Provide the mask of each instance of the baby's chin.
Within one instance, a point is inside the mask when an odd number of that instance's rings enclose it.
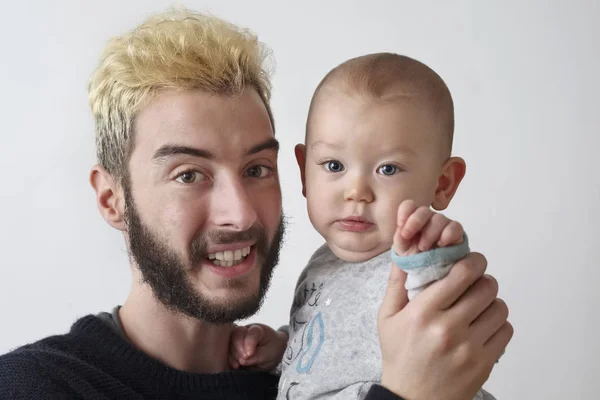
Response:
[[[332,252],[340,259],[347,262],[356,263],[367,261],[379,255],[384,252],[389,251],[390,247],[389,245],[382,245],[371,248],[362,248],[360,249],[352,248],[348,246],[338,245],[332,242],[328,241],[327,243]]]

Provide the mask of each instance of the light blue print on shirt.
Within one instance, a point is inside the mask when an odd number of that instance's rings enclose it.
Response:
[[[324,341],[325,333],[324,322],[320,311],[311,321],[306,330],[307,340],[306,349],[301,354],[298,360],[296,368],[297,372],[302,374],[309,372],[313,364],[319,353]]]

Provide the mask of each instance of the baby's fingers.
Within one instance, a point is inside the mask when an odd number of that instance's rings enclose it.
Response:
[[[422,231],[424,227],[428,224],[434,213],[429,207],[421,206],[409,216],[404,225],[401,231],[401,235],[405,240],[409,240]]]
[[[397,228],[401,233],[406,223],[411,215],[416,211],[418,207],[414,201],[409,199],[410,200],[405,200],[399,205],[397,213]]]
[[[232,369],[239,369],[240,367],[240,363],[236,357],[231,353],[230,353],[228,358],[229,360],[229,364]]]
[[[232,333],[230,341],[230,354],[237,360],[244,358],[245,349],[244,347],[245,343],[245,339],[248,329],[249,328],[243,327],[236,327]]]
[[[448,218],[441,214],[437,213],[433,213],[429,221],[426,225],[421,232],[420,241],[419,239],[418,249],[420,252],[424,252],[430,250],[434,245],[438,243],[441,238],[442,233],[450,222]]]
[[[406,239],[402,236],[402,232],[406,223],[411,215],[417,208],[416,203],[411,200],[404,200],[400,205],[398,209],[397,216],[397,225],[396,230],[393,237],[393,248],[397,254],[403,254],[408,251],[412,243],[412,239]]]
[[[463,240],[464,230],[461,224],[456,221],[450,221],[448,225],[444,228],[437,243],[438,246],[441,247],[451,246],[460,244]]]
[[[248,329],[245,336],[243,348],[244,348],[244,358],[251,358],[255,353],[257,348],[262,341],[264,337],[264,329],[259,325],[251,325]]]

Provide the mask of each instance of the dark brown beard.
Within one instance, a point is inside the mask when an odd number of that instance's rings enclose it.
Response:
[[[182,261],[181,257],[142,222],[128,184],[124,187],[125,201],[125,218],[129,243],[129,251],[141,273],[143,282],[150,286],[156,299],[172,311],[184,314],[193,318],[215,324],[225,324],[250,317],[260,309],[269,286],[274,268],[277,264],[285,230],[285,220],[282,214],[279,226],[274,238],[269,243],[264,229],[255,227],[243,232],[216,231],[210,232],[194,240],[190,247],[190,259],[188,264]],[[260,282],[258,291],[249,294],[243,281],[230,280],[230,288],[236,295],[224,302],[214,302],[195,289],[188,274],[192,266],[201,264],[207,256],[207,246],[209,239],[212,244],[222,244],[245,241],[256,241],[257,262],[261,263]]]

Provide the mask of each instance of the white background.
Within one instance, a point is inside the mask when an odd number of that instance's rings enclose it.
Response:
[[[254,30],[273,50],[276,58],[273,107],[282,148],[280,162],[285,208],[292,224],[266,304],[256,319],[275,326],[285,323],[296,277],[321,240],[308,223],[292,146],[302,140],[306,113],[312,91],[324,74],[339,62],[364,53],[390,51],[410,55],[432,66],[446,81],[454,95],[457,119],[455,153],[464,157],[469,165],[466,177],[447,215],[464,222],[474,250],[484,252],[510,309],[516,335],[486,387],[500,399],[591,399],[600,397],[599,342],[600,315],[598,297],[600,270],[597,242],[600,235],[600,180],[596,171],[600,131],[600,5],[598,1],[332,1],[239,1],[187,1],[184,5],[213,13]],[[0,353],[47,335],[66,331],[77,317],[108,309],[124,300],[131,282],[123,238],[100,218],[87,178],[94,159],[92,118],[87,107],[87,80],[108,37],[127,31],[151,13],[164,10],[171,2],[158,0],[49,1],[35,0],[3,4],[0,28],[0,324]]]

